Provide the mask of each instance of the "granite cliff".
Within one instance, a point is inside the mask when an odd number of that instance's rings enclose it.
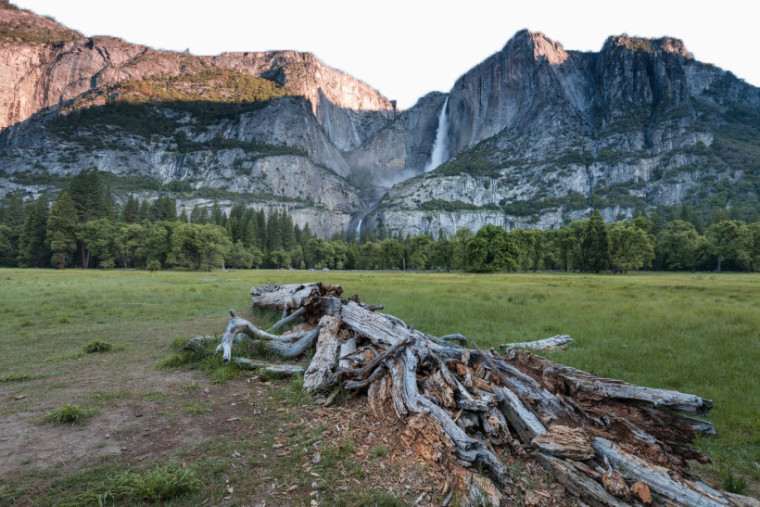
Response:
[[[365,223],[374,229],[385,227],[390,233],[450,233],[463,226],[476,230],[489,222],[503,226],[552,228],[588,215],[593,208],[600,209],[607,220],[630,218],[636,210],[687,203],[704,213],[729,208],[742,218],[757,214],[760,178],[760,90],[715,67],[695,61],[682,42],[674,38],[646,39],[624,36],[610,36],[599,53],[568,51],[542,34],[525,31],[518,32],[503,49],[461,77],[447,95],[447,130],[444,134],[449,161],[434,170],[395,185]]]
[[[323,235],[352,234],[359,228],[405,234],[452,234],[459,227],[479,228],[488,223],[511,227],[556,227],[599,208],[608,220],[630,217],[637,210],[688,203],[704,212],[729,208],[742,217],[760,209],[760,91],[720,69],[697,62],[677,38],[643,39],[624,35],[610,37],[599,52],[569,51],[540,33],[520,31],[501,50],[463,75],[448,93],[431,92],[406,111],[395,111],[391,102],[368,85],[319,61],[313,54],[290,51],[231,53],[207,57],[151,49],[110,37],[87,37],[29,12],[0,10],[0,194],[20,189],[31,196],[61,187],[72,174],[94,168],[114,174],[114,186],[146,197],[168,192],[186,206],[216,201],[227,207],[238,201],[262,209],[288,209],[296,221]],[[445,163],[431,168],[432,157]]]

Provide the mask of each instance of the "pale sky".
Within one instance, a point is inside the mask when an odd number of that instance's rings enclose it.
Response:
[[[214,55],[227,51],[255,51],[290,49],[312,52],[328,65],[340,69],[368,83],[390,99],[397,99],[400,108],[407,108],[428,91],[448,91],[459,76],[502,47],[522,27],[541,32],[570,50],[598,51],[608,35],[625,34],[652,37],[667,35],[682,39],[697,59],[726,69],[756,86],[760,85],[757,19],[750,0],[693,1],[671,0],[596,1],[592,0],[487,1],[483,0],[437,1],[393,0],[366,2],[359,0],[219,0],[207,1],[143,0],[113,1],[93,0],[15,0],[18,6],[48,16],[87,35],[110,35],[156,48],[181,51],[188,49],[195,55]]]

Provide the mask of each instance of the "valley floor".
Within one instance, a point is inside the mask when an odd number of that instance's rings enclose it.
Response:
[[[357,292],[366,303],[384,303],[386,311],[431,334],[463,333],[483,347],[569,333],[577,342],[572,348],[551,354],[551,359],[598,374],[639,384],[693,393],[713,400],[711,419],[719,435],[699,439],[697,446],[712,457],[714,463],[699,469],[714,484],[746,481],[745,495],[760,496],[760,379],[756,373],[760,358],[760,275],[672,274],[591,275],[542,273],[484,275],[383,272],[238,271],[201,273],[189,272],[1,270],[0,276],[0,503],[62,504],[96,500],[93,495],[129,504],[136,499],[116,487],[129,471],[191,470],[203,485],[180,497],[183,503],[312,503],[415,502],[440,503],[447,491],[433,470],[406,453],[395,439],[394,428],[374,423],[360,399],[344,398],[336,407],[322,408],[300,392],[298,381],[266,379],[248,372],[218,368],[211,373],[160,366],[172,353],[171,342],[200,334],[221,336],[229,307],[251,318],[249,288],[258,284],[316,281],[343,285],[346,297]],[[42,423],[43,415],[66,403],[97,410],[93,417],[74,426]],[[94,340],[112,343],[115,349],[103,354],[83,354],[83,345]],[[545,492],[554,486],[544,478],[531,478],[532,487]]]

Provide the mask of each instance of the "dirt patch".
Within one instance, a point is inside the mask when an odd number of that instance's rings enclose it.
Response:
[[[330,407],[322,407],[300,394],[288,380],[264,381],[259,377],[246,376],[221,384],[211,384],[206,376],[198,372],[162,372],[146,368],[143,372],[131,371],[119,384],[120,393],[129,392],[131,396],[106,400],[96,416],[76,426],[40,424],[40,417],[55,403],[48,399],[39,411],[26,411],[0,419],[0,475],[26,484],[27,495],[21,497],[22,503],[35,503],[35,497],[46,489],[52,479],[39,479],[31,472],[35,469],[54,469],[57,478],[109,463],[135,467],[169,460],[206,467],[205,490],[197,500],[217,504],[264,502],[268,505],[313,504],[386,504],[395,500],[408,504],[439,505],[446,499],[464,499],[457,477],[452,476],[446,462],[417,455],[409,438],[407,426],[390,413],[380,418],[374,415],[365,396],[350,397]],[[564,505],[567,500],[564,490],[527,458],[504,457],[515,468],[515,498],[532,505]],[[93,376],[91,371],[85,383],[70,382],[65,389],[82,394],[105,391],[114,378]]]

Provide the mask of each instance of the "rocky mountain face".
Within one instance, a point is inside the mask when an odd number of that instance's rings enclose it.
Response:
[[[600,209],[607,220],[630,217],[637,210],[688,203],[704,210],[729,207],[740,214],[760,209],[760,91],[724,71],[695,61],[679,40],[611,36],[599,53],[568,51],[541,34],[521,30],[501,50],[462,76],[448,93],[429,93],[408,110],[395,112],[390,101],[366,84],[327,66],[310,54],[291,51],[228,53],[210,58],[157,50],[109,37],[88,38],[29,12],[0,10],[0,193],[24,189],[30,196],[61,187],[73,173],[95,168],[111,174],[114,188],[148,197],[167,192],[183,205],[242,202],[257,208],[289,210],[297,223],[322,235],[351,234],[361,228],[405,234],[452,234],[463,225],[475,230],[488,223],[509,227],[555,227]],[[446,162],[430,168],[432,153]]]
[[[268,209],[288,209],[301,226],[308,222],[314,231],[325,236],[343,233],[352,214],[361,208],[359,189],[346,181],[352,174],[342,152],[354,149],[394,119],[390,101],[363,82],[323,64],[314,55],[292,51],[227,53],[214,57],[200,57],[130,44],[113,37],[84,37],[52,21],[24,11],[0,10],[0,130],[1,187],[7,192],[25,188],[32,195],[56,187],[69,175],[95,168],[125,178],[148,183],[130,189],[136,192],[172,188],[193,189],[192,195],[178,195],[184,205],[205,204],[214,199],[229,205],[240,199]],[[151,99],[150,107],[135,107],[131,113],[153,115],[153,122],[122,122],[112,112],[127,105],[119,83],[131,83],[138,87],[157,79],[168,88],[191,81],[219,78],[220,74],[255,76],[279,85],[288,97],[258,100],[260,107],[210,118],[199,108],[178,107],[172,97]],[[203,104],[206,94],[183,95],[180,100]],[[93,107],[86,124],[75,111]],[[226,82],[216,82],[214,89],[225,88]],[[156,126],[171,123],[170,132]]]
[[[636,210],[687,203],[704,212],[730,208],[741,217],[757,216],[760,178],[760,90],[715,67],[696,62],[680,40],[668,38],[650,40],[623,36],[609,37],[599,54],[567,51],[541,34],[523,31],[515,35],[502,50],[463,75],[448,94],[446,144],[450,160],[432,172],[422,174],[394,186],[366,223],[373,228],[385,227],[389,232],[448,234],[463,226],[476,230],[488,223],[504,226],[552,228],[588,215],[593,208],[600,209],[607,221],[632,217]]]

